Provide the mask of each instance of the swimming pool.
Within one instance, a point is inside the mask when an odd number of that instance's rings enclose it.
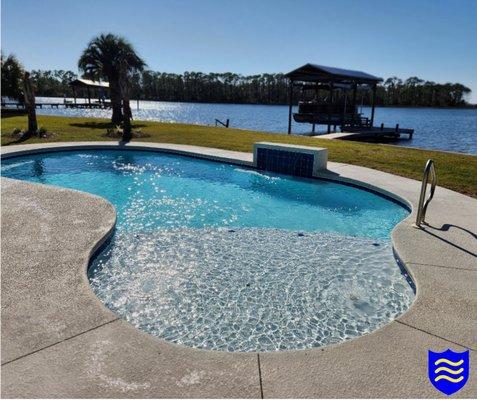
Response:
[[[409,212],[400,204],[365,190],[329,181],[298,178],[262,172],[233,165],[147,151],[87,150],[71,152],[57,152],[10,158],[2,162],[2,176],[78,189],[102,196],[114,204],[118,214],[116,233],[110,242],[91,264],[88,276],[94,292],[109,308],[138,328],[169,341],[194,347],[233,351],[266,351],[315,347],[354,338],[384,325],[405,311],[412,303],[414,292],[409,280],[396,263],[390,242],[390,232]]]

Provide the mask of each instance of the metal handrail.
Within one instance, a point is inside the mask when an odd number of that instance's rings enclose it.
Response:
[[[429,159],[426,163],[424,171],[421,189],[418,208],[416,220],[414,226],[420,229],[421,224],[425,224],[425,218],[428,206],[434,195],[437,182],[437,177],[435,168],[435,164],[433,160]],[[429,174],[432,174],[431,187],[429,197],[424,201],[426,193],[428,181],[429,181]]]

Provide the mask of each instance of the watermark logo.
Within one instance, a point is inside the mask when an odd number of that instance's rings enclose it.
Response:
[[[459,353],[448,349],[443,352],[434,352],[430,350],[428,352],[428,376],[430,381],[435,388],[447,395],[451,395],[461,389],[467,382],[469,375],[469,350]]]

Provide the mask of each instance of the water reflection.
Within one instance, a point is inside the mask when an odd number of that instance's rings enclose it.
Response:
[[[477,109],[390,108],[376,108],[376,125],[383,123],[389,126],[393,126],[397,123],[402,127],[415,128],[415,133],[413,140],[396,142],[399,145],[477,154]],[[227,104],[183,103],[140,101],[137,110],[137,103],[134,99],[131,104],[134,119],[168,122],[179,122],[206,125],[213,125],[216,118],[222,120],[229,118],[231,122],[231,127],[278,133],[285,133],[287,129],[288,113],[288,106],[278,106]],[[38,114],[49,115],[63,115],[67,116],[109,118],[111,110],[52,109],[44,108],[37,110]],[[310,133],[311,125],[294,123],[293,131],[297,133]],[[37,102],[63,102],[63,98],[43,98],[39,97]],[[363,113],[369,113],[369,109],[363,107]]]
[[[35,159],[32,164],[32,175],[36,178],[37,178],[40,183],[46,183],[45,176],[44,177],[45,172],[45,168],[44,165],[43,160],[39,159]]]

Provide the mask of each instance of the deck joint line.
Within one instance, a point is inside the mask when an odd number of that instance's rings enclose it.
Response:
[[[260,389],[260,393],[261,399],[264,399],[263,390],[262,376],[261,372],[260,355],[261,354],[257,353],[258,369],[259,377]]]
[[[441,265],[433,264],[422,263],[418,263],[410,261],[404,261],[405,264],[412,264],[418,266],[424,266],[433,267],[450,269],[455,270],[461,270],[473,272],[477,272],[477,269],[474,269],[466,267],[457,267]]]
[[[54,248],[40,249],[36,250],[22,249],[16,250],[17,255],[18,254],[25,255],[30,255],[38,253],[42,254],[47,253],[54,253],[63,252],[70,253],[70,252],[74,253],[78,253],[73,246],[70,248],[67,246],[64,247],[58,248]]]
[[[39,352],[67,341],[71,339],[73,339],[84,334],[92,331],[119,320],[121,318],[117,317],[112,320],[106,322],[89,329],[66,338],[41,348],[20,356],[1,364],[2,367],[6,365]]]
[[[427,331],[425,330],[409,324],[396,319],[395,322],[397,322],[408,327],[412,328],[440,339],[454,344],[459,346],[473,351],[477,351],[477,349],[475,349],[467,345],[462,344],[451,340],[446,338]]]

